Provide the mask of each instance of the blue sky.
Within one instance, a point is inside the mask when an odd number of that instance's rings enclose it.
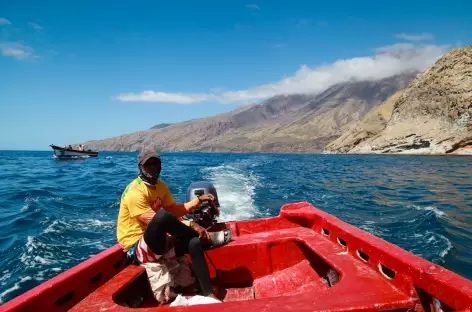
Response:
[[[0,4],[0,149],[48,149],[49,144],[66,144],[104,138],[145,129],[162,122],[177,122],[224,112],[278,94],[321,91],[330,85],[350,79],[378,79],[410,69],[422,70],[451,48],[472,44],[472,1],[324,1],[182,1],[178,2],[150,1],[16,1],[2,0]]]

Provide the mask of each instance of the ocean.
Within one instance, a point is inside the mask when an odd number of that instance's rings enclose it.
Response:
[[[161,177],[169,186],[177,201],[184,201],[187,187],[192,182],[202,180],[213,182],[217,190],[222,212],[219,220],[243,220],[277,215],[282,204],[304,200],[343,220],[470,279],[472,274],[472,157],[357,155],[216,154],[206,153],[162,153],[163,171]],[[137,153],[122,153],[102,152],[97,159],[59,160],[52,158],[52,151],[0,151],[0,303],[5,302],[107,248],[115,244],[115,228],[121,194],[125,187],[137,174]]]

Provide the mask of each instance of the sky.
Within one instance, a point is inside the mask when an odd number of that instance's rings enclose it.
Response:
[[[280,94],[317,93],[335,84],[354,79],[379,79],[410,70],[424,70],[450,49],[472,44],[472,1],[349,1],[166,1],[42,1],[0,0],[0,149],[48,150],[50,144],[64,145],[105,138],[146,129],[160,123],[171,123],[218,114]]]

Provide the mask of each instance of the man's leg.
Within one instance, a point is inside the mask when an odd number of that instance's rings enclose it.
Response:
[[[183,238],[189,239],[193,237],[198,237],[198,232],[182,223],[172,214],[162,209],[160,209],[148,224],[144,234],[144,240],[153,253],[157,255],[163,255],[166,250],[166,232],[178,239]]]
[[[198,232],[179,221],[175,216],[161,208],[156,214],[153,219],[149,222],[144,234],[144,240],[153,253],[157,255],[163,255],[166,250],[166,233],[170,234],[176,239],[175,250],[177,256],[181,256],[187,253],[191,254],[192,264],[192,268],[196,277],[199,282],[203,295],[208,296],[213,294],[212,287],[209,275],[209,271],[205,259],[202,244],[198,236]]]
[[[210,280],[208,267],[205,258],[204,251],[205,249],[202,243],[197,236],[190,238],[180,238],[176,239],[175,244],[175,248],[176,256],[182,256],[188,253],[191,257],[192,261],[192,266],[195,276],[199,282],[200,288],[202,291],[202,295],[207,296],[213,294],[212,286]]]
[[[195,276],[199,282],[202,293],[205,297],[213,294],[212,285],[210,280],[208,267],[205,259],[204,250],[201,242],[198,237],[194,237],[189,240],[188,247],[189,253],[191,256],[192,262],[192,266]]]

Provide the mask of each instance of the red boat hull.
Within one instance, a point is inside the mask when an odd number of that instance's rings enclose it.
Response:
[[[279,216],[271,218],[225,223],[218,226],[232,229],[234,239],[230,244],[207,252],[212,281],[219,290],[224,303],[173,308],[159,305],[150,297],[144,268],[127,264],[123,253],[117,245],[64,272],[35,288],[0,306],[0,311],[128,311],[137,310],[129,306],[137,305],[139,311],[151,311],[172,309],[182,311],[247,311],[365,311],[394,310],[437,311],[436,304],[440,304],[443,310],[472,311],[472,285],[471,281],[344,222],[303,202],[283,206]],[[328,272],[337,272],[339,280],[331,285],[325,281]]]

